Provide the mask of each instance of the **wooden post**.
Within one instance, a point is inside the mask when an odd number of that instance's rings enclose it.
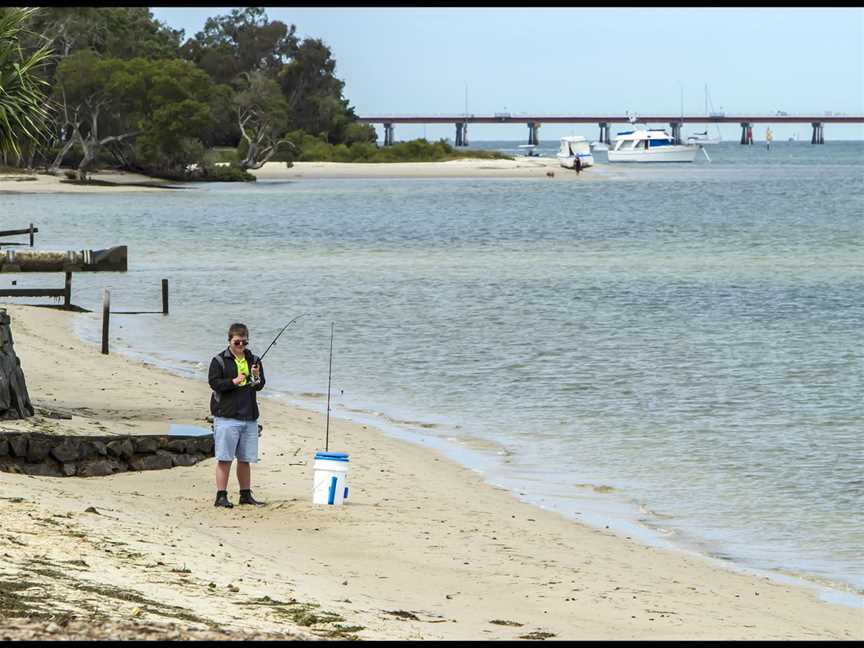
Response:
[[[34,247],[34,227],[32,223],[30,223],[29,234],[30,243],[30,247]]]
[[[65,274],[64,297],[64,305],[68,308],[71,304],[71,289],[72,273],[68,271]]]
[[[163,315],[168,315],[169,311],[168,298],[168,279],[161,279],[162,291],[162,309]]]
[[[106,288],[103,291],[103,299],[102,344],[101,353],[107,355],[109,352],[109,340],[108,342],[109,330],[110,304],[110,289]]]

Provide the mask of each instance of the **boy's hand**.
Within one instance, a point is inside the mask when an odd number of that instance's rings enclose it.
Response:
[[[239,385],[247,378],[246,374],[242,373],[240,373],[237,377],[232,380],[233,384],[238,385]]]

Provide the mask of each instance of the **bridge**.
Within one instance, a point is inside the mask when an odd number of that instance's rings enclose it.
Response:
[[[526,123],[529,131],[528,144],[539,144],[538,131],[542,123],[567,124],[596,123],[600,130],[599,140],[611,145],[610,125],[614,123],[630,124],[629,115],[552,115],[497,113],[490,115],[463,114],[454,115],[387,115],[358,117],[359,123],[380,124],[384,127],[384,146],[394,144],[394,124],[436,124],[447,123],[454,124],[456,129],[455,146],[468,146],[467,124],[477,124]],[[824,144],[824,123],[853,123],[864,124],[864,116],[840,114],[827,112],[822,115],[793,115],[783,112],[772,114],[730,114],[715,112],[708,115],[678,115],[662,114],[637,116],[639,123],[668,123],[674,142],[681,143],[681,126],[686,123],[738,123],[742,127],[740,144],[753,144],[752,127],[754,123],[809,123],[812,127],[811,144]]]

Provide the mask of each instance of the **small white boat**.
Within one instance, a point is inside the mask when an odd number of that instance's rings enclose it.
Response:
[[[529,157],[539,157],[539,153],[537,153],[533,150],[538,146],[534,144],[523,144],[518,146],[518,148],[526,150],[525,155]]]
[[[634,122],[634,130],[618,133],[613,147],[607,152],[609,162],[693,162],[701,146],[693,144],[674,144],[671,135],[664,129],[654,129],[640,128]]]
[[[719,144],[721,140],[719,137],[713,138],[709,136],[707,130],[701,133],[695,133],[687,138],[687,143],[693,145]]]
[[[609,151],[609,146],[605,142],[597,141],[593,141],[590,145],[592,151]]]
[[[567,168],[575,168],[577,157],[581,164],[581,168],[585,168],[593,165],[594,161],[590,146],[586,138],[582,136],[568,136],[560,138],[560,147],[556,156],[561,166]]]

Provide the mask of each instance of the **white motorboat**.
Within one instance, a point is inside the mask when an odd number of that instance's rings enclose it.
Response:
[[[720,137],[713,138],[708,135],[707,128],[706,131],[699,133],[700,132],[695,133],[687,138],[687,143],[691,145],[703,145],[710,144],[708,145],[719,144],[721,140]]]
[[[609,151],[609,146],[605,142],[599,141],[595,141],[590,144],[591,151]]]
[[[581,168],[585,168],[594,164],[594,160],[589,143],[585,137],[581,136],[568,136],[560,138],[560,147],[556,156],[561,166],[567,168],[575,168],[577,157],[581,164]]]
[[[529,157],[539,157],[539,153],[534,152],[538,145],[532,144],[523,144],[518,146],[518,148],[525,150],[525,155]]]
[[[674,144],[671,135],[664,129],[653,129],[641,128],[634,122],[634,130],[618,133],[613,147],[607,153],[609,162],[693,162],[701,146],[693,144]]]

